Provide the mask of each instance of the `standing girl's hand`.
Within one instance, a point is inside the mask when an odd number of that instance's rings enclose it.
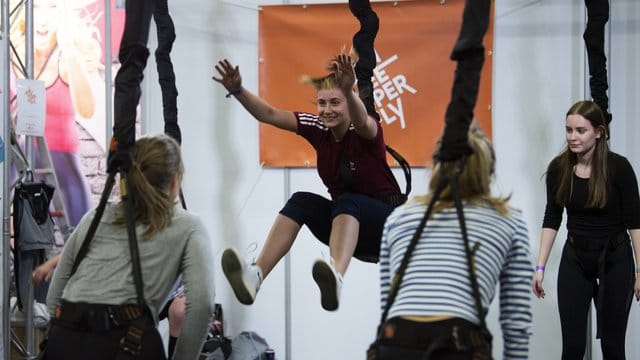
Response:
[[[636,273],[636,277],[634,289],[634,293],[637,301],[640,301],[640,277],[638,273]]]
[[[544,277],[544,271],[535,271],[533,276],[532,285],[532,290],[534,294],[535,295],[539,298],[544,298],[545,294],[545,292],[542,286],[542,284]],[[636,282],[636,285],[638,285],[638,282]]]
[[[240,93],[242,89],[242,81],[238,66],[234,66],[226,59],[219,61],[215,68],[220,75],[220,77],[212,76],[212,79],[218,82],[223,85],[230,94],[236,95]]]

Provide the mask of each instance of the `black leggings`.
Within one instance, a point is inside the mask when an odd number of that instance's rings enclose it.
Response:
[[[583,359],[586,344],[587,318],[592,299],[596,299],[598,293],[598,260],[601,254],[600,250],[593,251],[576,249],[567,242],[564,247],[558,274],[558,302],[562,332],[563,346],[562,359],[567,360],[572,359]],[[633,293],[634,273],[634,263],[631,244],[627,241],[608,253],[605,265],[605,275],[599,281],[604,285],[602,310],[595,312],[601,323],[601,347],[604,359],[625,359],[625,339],[628,317]]]

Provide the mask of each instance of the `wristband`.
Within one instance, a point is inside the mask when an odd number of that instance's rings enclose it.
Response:
[[[535,271],[543,271],[545,270],[545,266],[543,265],[538,265],[535,267]]]
[[[228,98],[232,97],[230,96],[235,96],[239,95],[242,91],[242,87],[238,88],[240,89],[234,91],[230,91],[227,93],[225,97]]]
[[[635,270],[636,273],[640,273],[640,267],[636,267]]]

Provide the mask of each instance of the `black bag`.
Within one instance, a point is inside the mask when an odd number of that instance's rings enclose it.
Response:
[[[13,201],[13,217],[14,245],[13,252],[15,265],[14,269],[18,304],[19,308],[23,309],[23,299],[32,280],[31,274],[34,268],[45,262],[47,253],[52,247],[55,241],[54,232],[54,224],[49,212],[49,207],[54,191],[54,187],[43,182],[33,182],[30,172],[26,181],[20,181],[16,184]],[[34,287],[34,300],[45,303],[48,285]]]

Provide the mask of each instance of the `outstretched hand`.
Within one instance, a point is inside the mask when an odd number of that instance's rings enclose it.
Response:
[[[212,79],[221,84],[222,84],[229,93],[239,93],[242,88],[242,81],[238,66],[234,66],[226,59],[222,59],[224,60],[219,61],[215,68],[218,73],[221,77],[212,76]]]
[[[355,71],[352,62],[351,56],[343,54],[339,54],[334,57],[329,63],[328,70],[334,73],[336,78],[337,83],[340,88],[345,94],[353,90],[355,83],[356,78],[355,75]]]

